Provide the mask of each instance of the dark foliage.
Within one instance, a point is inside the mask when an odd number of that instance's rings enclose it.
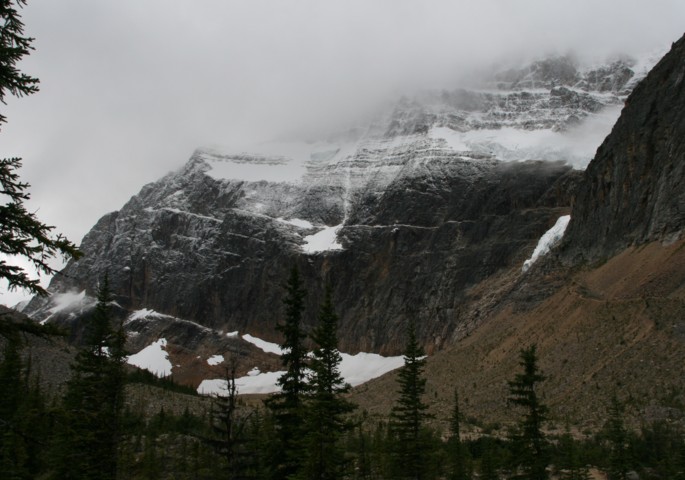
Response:
[[[547,418],[548,408],[540,401],[536,388],[546,378],[539,372],[536,345],[520,351],[520,365],[523,371],[515,376],[514,380],[509,382],[509,395],[508,402],[523,409],[523,416],[512,438],[516,451],[517,466],[521,467],[523,471],[521,478],[536,480],[548,479],[547,468],[549,461],[546,440],[544,436],[542,427]]]
[[[286,294],[283,302],[286,308],[284,324],[278,323],[277,328],[284,336],[281,359],[286,371],[277,381],[282,391],[269,398],[266,404],[273,416],[274,442],[270,451],[273,456],[270,462],[273,469],[272,478],[284,480],[297,474],[302,466],[302,457],[301,450],[304,433],[303,429],[305,420],[304,398],[311,389],[306,381],[307,353],[304,343],[306,336],[302,329],[302,319],[304,312],[304,298],[306,294],[297,268],[293,268],[285,286]]]
[[[356,407],[342,396],[349,391],[350,387],[340,373],[339,366],[342,358],[338,350],[337,329],[337,317],[333,307],[330,286],[325,291],[325,298],[319,313],[319,323],[312,335],[312,339],[318,347],[314,349],[310,364],[311,373],[310,380],[311,393],[307,399],[306,406],[308,414],[306,419],[302,454],[304,458],[302,471],[299,478],[306,479],[332,480],[342,478],[346,468],[345,457],[340,438],[353,427],[347,417]]]
[[[123,366],[125,358],[124,346],[125,338],[122,324],[113,329],[110,322],[109,307],[111,300],[108,282],[106,276],[98,291],[98,303],[88,325],[85,347],[78,352],[63,402],[54,459],[56,478],[67,479],[98,479],[107,480],[116,479],[119,441],[121,433],[120,425],[123,403],[125,371]]]
[[[425,422],[430,416],[427,412],[428,406],[423,401],[426,381],[423,375],[425,364],[425,355],[416,338],[415,326],[414,322],[410,322],[407,331],[407,340],[404,356],[404,365],[398,373],[399,397],[391,413],[390,433],[394,444],[392,448],[397,478],[418,479],[427,478],[427,473],[430,456],[429,444],[426,437]]]

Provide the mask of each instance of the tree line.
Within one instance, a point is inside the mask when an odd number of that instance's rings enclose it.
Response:
[[[308,355],[303,325],[305,290],[297,269],[293,269],[285,285],[285,315],[278,327],[283,336],[281,359],[285,372],[278,381],[281,391],[268,397],[261,406],[244,404],[236,385],[236,363],[230,359],[225,365],[226,388],[202,413],[160,411],[150,416],[126,403],[125,385],[142,382],[178,392],[184,388],[145,374],[127,372],[123,324],[110,316],[111,297],[106,277],[99,285],[97,307],[86,319],[85,343],[74,358],[71,376],[62,392],[43,392],[30,360],[20,355],[27,334],[53,336],[54,328],[1,321],[0,336],[4,345],[0,367],[0,474],[6,479],[261,479],[265,480],[364,479],[589,479],[593,468],[606,473],[609,479],[628,479],[638,472],[641,478],[685,478],[685,433],[679,424],[659,422],[643,426],[640,431],[630,431],[624,424],[624,405],[614,396],[610,400],[605,427],[580,439],[569,432],[553,436],[546,432],[550,413],[538,392],[545,379],[539,368],[536,346],[532,345],[520,351],[520,371],[509,381],[507,403],[521,415],[505,435],[462,433],[465,416],[455,390],[449,428],[442,432],[436,425],[425,401],[424,353],[416,338],[416,324],[408,322],[403,366],[397,373],[396,401],[387,417],[372,417],[348,400],[350,387],[340,374],[336,313],[328,287],[318,313],[318,323],[308,338],[316,347]]]

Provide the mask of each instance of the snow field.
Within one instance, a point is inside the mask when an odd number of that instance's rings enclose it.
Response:
[[[161,338],[154,342],[137,353],[128,357],[127,363],[149,371],[160,377],[171,375],[172,364],[169,360],[168,354],[165,349],[167,345],[167,339]]]
[[[346,382],[354,387],[404,365],[404,356],[385,357],[372,353],[361,352],[355,355],[341,353],[342,360],[339,366],[340,372]],[[282,371],[272,372],[260,372],[256,366],[245,376],[236,379],[236,386],[239,394],[265,394],[281,391],[276,381],[286,372]],[[210,379],[202,381],[197,391],[202,394],[224,394],[226,390],[226,381],[222,379]],[[267,353],[281,354],[281,348],[276,344],[245,334],[242,338],[260,348]]]
[[[338,225],[331,227],[326,227],[314,234],[304,237],[305,243],[302,248],[305,253],[312,254],[327,251],[342,250],[343,246],[337,242],[337,234],[343,225]]]

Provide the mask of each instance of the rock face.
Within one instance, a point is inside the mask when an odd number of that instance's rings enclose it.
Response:
[[[308,290],[306,328],[313,327],[324,284],[330,281],[340,321],[341,349],[350,352],[361,350],[395,354],[401,351],[407,318],[413,317],[421,326],[420,337],[430,352],[453,339],[465,322],[475,322],[473,311],[463,307],[482,294],[470,288],[497,273],[521,267],[540,237],[562,215],[569,213],[571,195],[581,175],[564,161],[588,161],[593,151],[575,150],[576,125],[620,101],[634,74],[625,63],[614,63],[601,70],[580,70],[565,60],[547,61],[523,71],[511,71],[496,80],[497,89],[428,93],[398,103],[394,109],[359,129],[316,143],[267,144],[248,151],[198,150],[183,168],[144,188],[117,212],[104,215],[82,241],[83,259],[68,264],[63,275],[54,279],[49,290],[57,294],[86,291],[90,295],[106,272],[118,305],[129,311],[152,309],[167,318],[183,319],[216,331],[248,333],[273,341],[280,340],[273,326],[281,319],[282,284],[292,266],[298,266]],[[66,316],[53,302],[34,300],[27,310],[39,320]]]
[[[681,237],[685,218],[685,192],[682,182],[685,177],[685,36],[673,45],[672,49],[634,90],[629,97],[618,121],[590,164],[578,189],[572,212],[572,219],[566,234],[564,257],[573,261],[594,261],[608,258],[629,245],[637,245],[652,241],[674,241]]]

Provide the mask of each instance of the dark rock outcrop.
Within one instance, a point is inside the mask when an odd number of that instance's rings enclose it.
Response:
[[[685,178],[685,36],[673,45],[672,49],[637,86],[629,97],[619,119],[610,134],[599,148],[594,159],[587,168],[573,204],[572,217],[564,241],[563,258],[571,262],[600,260],[608,258],[630,245],[637,245],[652,241],[672,242],[682,235],[685,222],[685,190],[682,183]]]

